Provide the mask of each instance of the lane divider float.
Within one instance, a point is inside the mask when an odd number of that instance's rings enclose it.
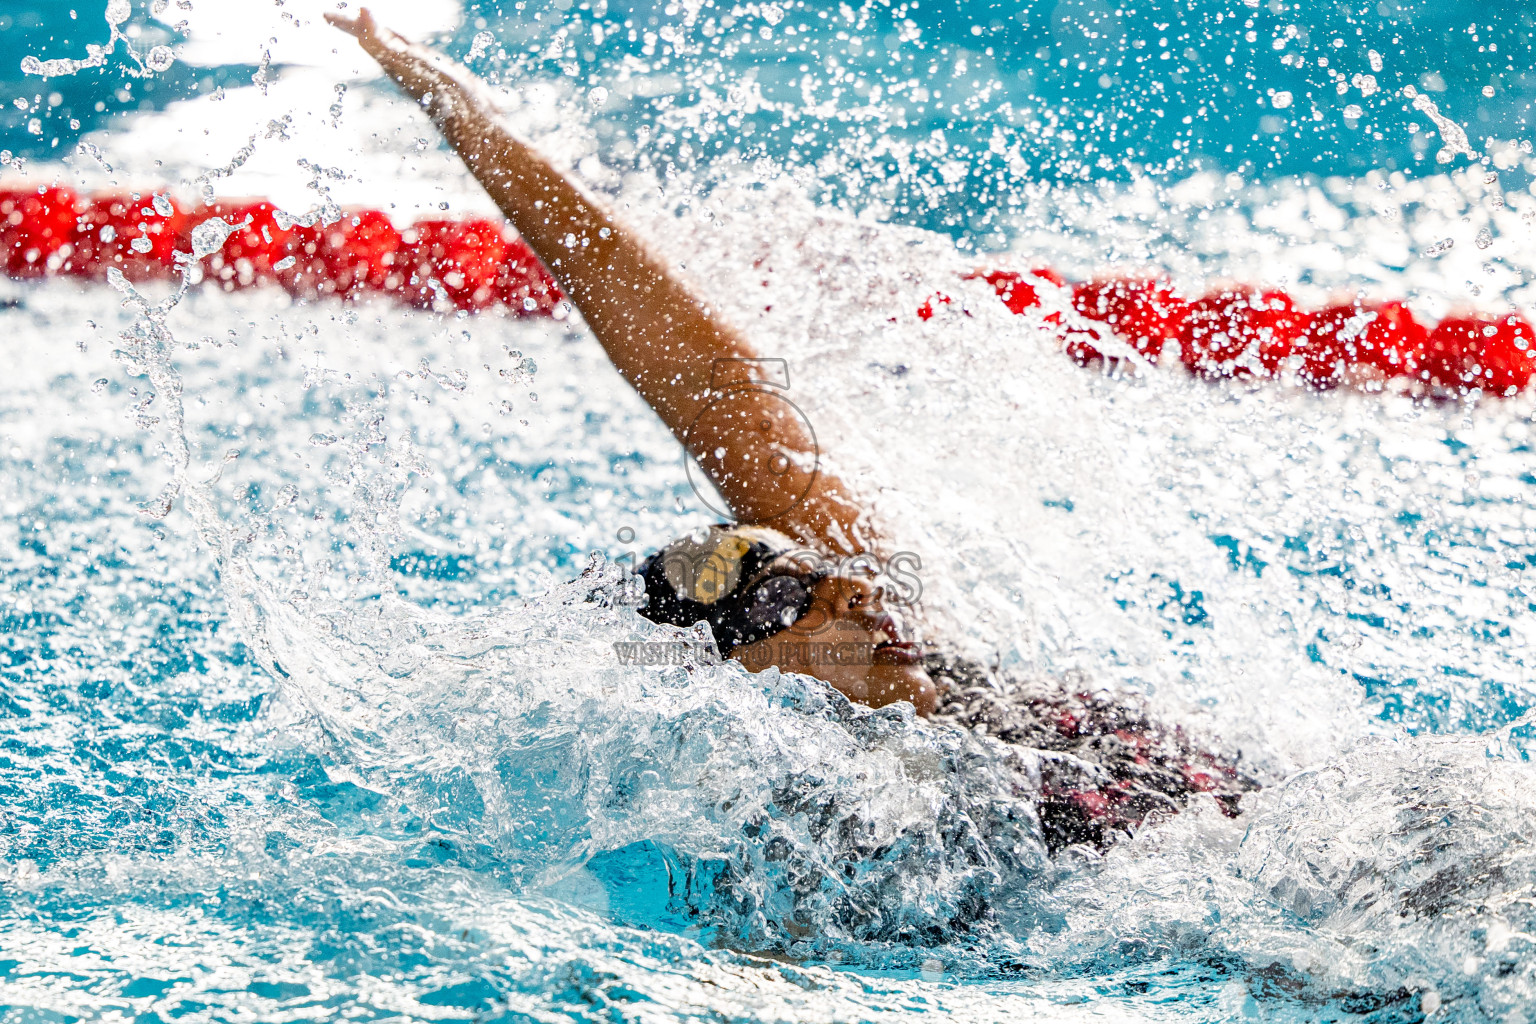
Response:
[[[200,261],[204,281],[227,291],[278,284],[302,300],[330,296],[356,301],[378,294],[421,308],[478,311],[500,307],[520,316],[550,316],[559,308],[563,295],[530,248],[506,223],[487,219],[425,219],[400,229],[380,210],[352,210],[330,224],[300,224],[266,199],[225,200],[185,209],[166,193],[120,192],[84,196],[61,186],[0,190],[0,263],[13,279],[68,275],[101,280],[114,267],[132,282],[176,277],[176,253],[191,254],[193,228],[214,217],[232,227],[220,248]],[[1148,363],[1167,362],[1171,352],[1188,371],[1207,379],[1288,378],[1319,391],[1345,386],[1378,391],[1392,381],[1425,393],[1513,395],[1527,388],[1536,374],[1536,332],[1520,314],[1464,314],[1447,317],[1431,328],[1401,302],[1350,302],[1303,310],[1284,291],[1233,285],[1193,299],[1182,295],[1166,280],[1154,277],[1114,277],[1071,283],[1049,267],[1027,271],[981,270],[968,277],[985,281],[1012,313],[1040,315],[1058,328],[1065,353],[1081,365],[1098,365],[1117,356],[1103,333],[1106,329]],[[915,312],[926,321],[956,300],[936,291]]]
[[[1026,272],[991,270],[968,275],[988,283],[1010,311],[1019,315],[1045,311],[1047,295],[1056,311],[1043,315],[1061,331],[1064,351],[1080,365],[1097,365],[1114,356],[1095,328],[1101,324],[1150,364],[1164,362],[1176,347],[1176,360],[1190,372],[1206,379],[1283,378],[1291,376],[1306,387],[1321,391],[1347,386],[1378,391],[1393,381],[1425,393],[1513,395],[1528,387],[1536,370],[1536,332],[1520,314],[1464,314],[1447,317],[1431,328],[1401,302],[1360,300],[1311,310],[1299,308],[1285,291],[1233,285],[1193,299],[1180,295],[1169,281],[1153,277],[1117,277],[1070,283],[1049,267]],[[917,309],[919,319],[929,320],[954,299],[936,292]],[[1062,309],[1070,309],[1077,317],[1063,316]]]
[[[0,262],[13,279],[66,275],[102,280],[113,267],[133,282],[177,277],[176,253],[191,254],[193,228],[214,217],[233,227],[220,248],[200,261],[204,280],[227,291],[275,284],[304,299],[331,295],[350,300],[380,293],[417,307],[478,311],[501,305],[519,315],[545,316],[554,313],[563,295],[527,244],[502,221],[427,219],[401,229],[379,210],[353,210],[331,224],[299,224],[270,202],[258,199],[226,200],[186,210],[166,193],[108,193],[84,196],[57,186],[0,191]]]

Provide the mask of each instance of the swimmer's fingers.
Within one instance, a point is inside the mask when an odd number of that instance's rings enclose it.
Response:
[[[356,17],[350,17],[337,13],[328,13],[324,15],[326,21],[333,26],[353,36],[361,41],[365,41],[375,33],[377,27],[368,8],[362,8]]]
[[[410,42],[389,29],[378,25],[368,8],[361,8],[356,17],[351,18],[337,13],[328,13],[324,16],[328,23],[356,38],[368,53],[383,64],[387,55],[405,52],[412,48]]]
[[[433,67],[431,52],[413,43],[389,29],[378,25],[367,8],[361,8],[355,18],[329,12],[324,16],[330,24],[355,37],[386,73],[409,94],[418,99],[444,84],[445,79],[440,70]]]

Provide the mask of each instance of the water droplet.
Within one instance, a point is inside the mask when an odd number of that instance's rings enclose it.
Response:
[[[173,495],[169,493],[163,493],[153,501],[138,506],[140,513],[149,518],[156,519],[165,519],[169,514],[173,505]]]
[[[495,41],[495,37],[488,31],[482,31],[473,36],[471,48],[464,59],[471,60],[484,56],[488,49]]]
[[[155,72],[163,72],[169,70],[175,61],[174,53],[168,46],[158,45],[151,49],[145,59],[145,64],[148,69]]]
[[[319,447],[329,446],[338,442],[339,438],[333,434],[317,432],[309,437],[309,443],[314,446]]]
[[[131,6],[129,0],[108,0],[105,12],[105,18],[108,23],[115,26],[127,20],[131,13]]]
[[[191,235],[193,250],[192,255],[194,260],[200,260],[220,250],[229,236],[236,230],[236,226],[216,217],[203,221],[194,228]],[[251,219],[247,216],[246,223]]]
[[[133,250],[141,254],[150,252],[154,245],[147,237],[141,236],[131,240],[130,245]]]
[[[167,196],[160,194],[155,194],[152,199],[152,203],[154,208],[159,215],[163,217],[169,217],[173,215],[174,210]]]
[[[93,382],[91,389],[93,393],[100,394],[109,386],[109,382],[107,378],[99,378]]]
[[[1485,250],[1489,248],[1493,242],[1493,237],[1490,230],[1485,226],[1478,233],[1475,239],[1475,243],[1478,249]]]

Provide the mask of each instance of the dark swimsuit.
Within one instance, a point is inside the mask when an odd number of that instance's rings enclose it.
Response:
[[[1237,760],[1200,749],[1179,727],[1167,728],[1151,720],[1137,703],[1092,690],[1081,677],[1054,684],[1004,677],[964,658],[930,653],[923,666],[940,687],[940,704],[932,718],[988,735],[1004,742],[1040,751],[1041,788],[1036,803],[1044,838],[1052,853],[1077,843],[1102,849],[1133,831],[1154,811],[1178,812],[1195,794],[1210,793],[1227,816],[1237,816],[1239,798],[1259,785],[1239,770]]]

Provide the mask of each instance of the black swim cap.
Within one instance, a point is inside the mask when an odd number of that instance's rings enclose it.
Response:
[[[701,621],[708,623],[722,656],[728,656],[734,648],[771,636],[792,625],[812,607],[814,584],[830,574],[816,557],[797,559],[782,556],[806,549],[778,531],[763,527],[720,525],[676,540],[643,562],[639,569],[646,586],[646,602],[638,611],[651,621],[687,627]]]

